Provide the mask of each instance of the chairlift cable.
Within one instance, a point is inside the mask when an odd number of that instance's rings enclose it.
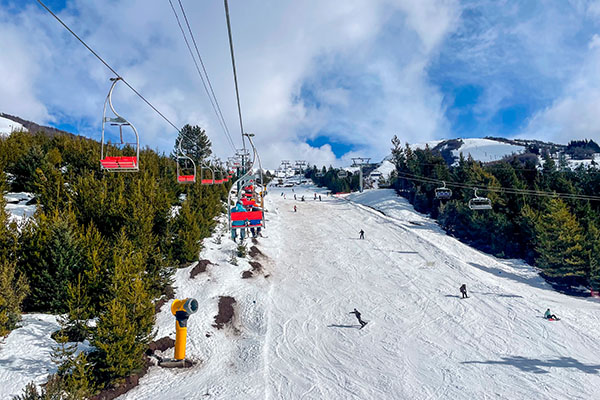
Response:
[[[600,201],[600,197],[598,196],[581,195],[559,192],[549,192],[525,189],[521,189],[489,186],[463,184],[463,183],[438,180],[438,179],[429,178],[407,173],[400,172],[398,177],[405,179],[431,184],[439,184],[445,182],[447,185],[469,190],[473,190],[476,188],[483,190],[494,192],[502,192],[510,194],[546,197],[556,197],[575,200],[579,200]]]
[[[224,0],[224,4],[227,24],[230,49],[232,63],[232,67],[234,78],[235,87],[239,118],[240,128],[242,137],[242,141],[244,152],[246,151],[245,141],[241,107],[238,84],[236,68],[235,62],[233,41],[232,36],[231,26],[229,13],[228,0]]]
[[[225,132],[231,144],[235,149],[234,143],[224,117],[218,101],[213,89],[212,85],[207,72],[201,56],[194,36],[192,31],[185,11],[181,0],[177,0],[179,4],[191,38],[203,71],[211,93],[213,98],[219,115],[221,120],[222,120]]]
[[[100,61],[118,78],[128,87],[150,107],[159,115],[170,125],[179,132],[180,131],[175,124],[174,124],[161,112],[140,93],[130,84],[113,68],[96,52],[83,40],[72,30],[53,12],[40,0],[36,1],[44,8],[66,29],[82,44]]]
[[[233,150],[235,151],[235,146],[229,134],[228,129],[222,116],[220,116],[215,105],[216,98],[215,96],[214,101],[211,95],[207,86],[206,81],[201,71],[197,61],[187,37],[184,30],[179,17],[171,0],[169,0],[170,5],[179,27],[186,45],[191,56],[206,93],[213,109],[229,143]],[[208,79],[208,75],[206,75],[207,81]],[[199,62],[202,62],[201,57]],[[183,6],[181,6],[181,7],[183,11]],[[199,57],[199,51],[198,54]]]

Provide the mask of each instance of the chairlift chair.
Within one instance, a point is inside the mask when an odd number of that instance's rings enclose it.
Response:
[[[324,176],[322,172],[318,172],[314,174],[316,175],[315,176],[318,178],[320,178]]]
[[[201,166],[201,174],[200,172],[201,180],[201,184],[204,185],[211,185],[215,184],[215,177],[213,169],[207,166]],[[205,178],[204,173],[207,170],[211,172],[211,179]]]
[[[196,182],[196,165],[190,157],[183,155],[177,155],[177,177],[178,183],[185,184],[190,184]]]
[[[348,172],[345,170],[340,170],[338,173],[338,178],[346,178],[348,176]]]
[[[436,199],[441,200],[447,200],[451,198],[452,196],[452,190],[446,187],[446,185],[444,181],[443,183],[442,181],[443,185],[441,188],[436,188],[435,191],[435,195]]]
[[[116,112],[112,103],[112,94],[115,86],[122,78],[118,77],[116,78],[111,78],[112,84],[104,103],[102,124],[101,141],[101,157],[100,162],[102,170],[112,172],[135,172],[139,171],[139,151],[140,149],[138,132],[132,124]],[[111,143],[106,134],[106,123],[119,128],[119,143]],[[128,152],[133,147],[135,155],[127,155],[109,156],[110,150],[118,148]],[[128,142],[124,137],[124,128],[131,131],[133,135],[129,134],[125,137],[135,137],[135,141]],[[112,112],[113,116],[107,116],[107,104]]]
[[[492,209],[492,205],[490,199],[486,197],[479,197],[477,194],[477,188],[474,188],[475,193],[475,197],[473,199],[469,200],[469,208],[472,210],[488,210]]]

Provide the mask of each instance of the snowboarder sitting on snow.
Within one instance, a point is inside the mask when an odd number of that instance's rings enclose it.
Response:
[[[364,231],[361,229],[359,233],[360,237],[359,235],[359,239],[364,239]]]
[[[365,326],[367,324],[361,318],[361,314],[355,307],[354,310],[349,314],[355,314],[356,317],[361,326],[361,328]]]
[[[459,289],[462,295],[462,298],[468,298],[466,286],[466,284],[462,284]]]
[[[555,315],[551,313],[549,308],[545,311],[544,318],[551,320],[555,320],[559,319]]]

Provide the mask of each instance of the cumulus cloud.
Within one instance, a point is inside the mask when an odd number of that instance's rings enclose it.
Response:
[[[230,3],[245,131],[254,132],[265,166],[274,168],[282,158],[302,159],[321,164],[340,164],[329,145],[311,147],[305,141],[320,135],[327,135],[365,155],[380,158],[388,153],[392,134],[402,134],[406,140],[434,138],[448,134],[441,94],[428,80],[426,67],[458,20],[459,6],[454,0],[351,0],[340,2],[290,2],[235,1]],[[148,2],[144,0],[113,0],[107,3],[82,0],[70,0],[58,14],[137,89],[178,126],[188,123],[199,124],[209,132],[216,154],[224,158],[232,152],[208,101],[167,2]],[[9,1],[13,6],[0,11],[0,59],[1,73],[11,78],[0,80],[0,110],[44,123],[73,125],[82,134],[98,139],[102,106],[112,74],[42,9],[36,5]],[[202,55],[231,133],[237,145],[241,144],[223,9],[220,3],[184,2]],[[123,85],[114,92],[115,108],[138,127],[144,145],[166,151],[172,148],[176,132]]]

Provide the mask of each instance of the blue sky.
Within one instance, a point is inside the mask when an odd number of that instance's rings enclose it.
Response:
[[[600,139],[598,119],[600,109],[600,0],[535,1],[481,0],[355,0],[324,2],[316,0],[264,2],[257,0],[230,0],[231,11],[245,128],[254,134],[266,166],[276,167],[280,159],[305,159],[315,163],[341,165],[357,155],[381,159],[388,154],[393,134],[410,143],[447,138],[493,136],[535,138],[564,143],[577,138]],[[225,159],[232,152],[204,92],[167,1],[123,0],[92,2],[85,0],[48,0],[48,4],[101,55],[179,127],[188,122],[206,127],[217,154]],[[102,105],[112,75],[34,1],[0,0],[0,73],[5,78],[0,83],[0,110],[98,139]],[[229,129],[239,146],[239,130],[222,3],[183,1]],[[143,144],[165,151],[171,150],[176,132],[124,87],[114,91],[117,108],[140,129]]]

